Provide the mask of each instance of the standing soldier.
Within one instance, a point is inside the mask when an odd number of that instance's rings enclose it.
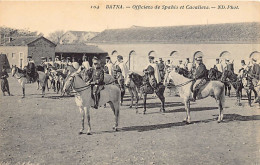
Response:
[[[52,57],[49,57],[48,66],[49,67],[54,67],[54,62],[52,61]]]
[[[98,109],[98,105],[100,97],[100,89],[101,91],[104,85],[104,71],[101,67],[101,65],[100,60],[96,57],[92,58],[93,66],[88,73],[89,74],[87,78],[88,78],[86,83],[91,85],[91,95],[94,101],[94,108],[97,109]],[[95,86],[95,91],[94,89]]]
[[[190,72],[191,72],[193,67],[193,63],[191,63],[189,58],[186,58],[186,61],[184,65],[185,69],[189,71]]]
[[[82,66],[85,70],[89,70],[90,68],[90,66],[86,56],[84,55],[82,59],[83,63],[82,61]]]
[[[207,76],[207,71],[206,67],[203,63],[202,58],[203,55],[202,52],[198,51],[200,52],[196,52],[195,56],[198,56],[195,59],[195,71],[193,75],[193,79],[191,87],[191,91],[192,89],[193,91],[193,98],[189,100],[192,101],[196,101],[196,97],[201,87],[205,84]],[[201,81],[195,86],[194,91],[193,88],[193,87],[195,83],[198,79],[199,80]]]
[[[185,67],[182,60],[179,60],[179,64],[178,67],[181,68],[185,69]]]
[[[1,87],[2,93],[3,91],[3,96],[5,96],[5,92],[7,92],[10,97],[9,84],[7,78],[9,77],[7,73],[6,69],[3,68],[0,72]]]
[[[58,68],[62,69],[65,69],[66,67],[66,62],[64,57],[61,58],[60,67]]]
[[[159,60],[158,67],[161,80],[163,81],[165,73],[165,67],[164,62],[161,57],[160,59],[159,57]]]
[[[72,65],[77,71],[79,68],[79,64],[75,58],[73,57],[72,61]]]
[[[106,64],[104,68],[104,72],[107,74],[109,74],[114,77],[114,72],[115,68],[113,63],[112,62],[110,57],[108,55],[106,58]]]
[[[54,63],[54,67],[57,69],[59,69],[61,64],[61,61],[59,60],[59,56],[56,56]]]

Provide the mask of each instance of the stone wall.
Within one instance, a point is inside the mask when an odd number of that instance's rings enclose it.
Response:
[[[55,46],[49,42],[42,38],[28,45],[28,55],[31,55],[33,59],[34,60],[36,65],[39,65],[41,62],[41,57],[48,57],[46,58],[52,57],[54,61],[55,53]]]
[[[120,54],[124,57],[125,62],[130,60],[130,69],[136,71],[142,71],[148,64],[148,54],[154,55],[156,61],[160,56],[165,62],[169,59],[174,63],[172,64],[177,64],[179,59],[190,58],[192,61],[193,56],[196,51],[202,51],[204,54],[204,63],[206,64],[207,68],[211,68],[214,64],[216,58],[219,58],[221,53],[225,51],[229,51],[229,55],[221,58],[228,58],[232,61],[234,60],[235,71],[240,68],[240,60],[245,59],[247,64],[249,60],[249,55],[254,51],[260,51],[260,44],[95,44],[105,51],[107,51],[111,57],[113,62],[116,60],[116,56]],[[131,53],[130,58],[128,57]],[[127,63],[129,66],[129,62]]]

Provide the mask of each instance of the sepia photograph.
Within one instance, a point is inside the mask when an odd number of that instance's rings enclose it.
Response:
[[[78,1],[58,0],[54,1],[40,0],[12,1],[0,0],[0,80],[1,84],[0,101],[0,165],[148,165],[260,165],[260,159],[260,1],[208,1],[196,0],[188,1],[152,0],[148,1],[136,0],[95,0],[91,1],[83,0]]]

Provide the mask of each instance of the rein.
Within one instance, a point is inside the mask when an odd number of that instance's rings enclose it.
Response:
[[[184,86],[193,81],[194,80],[190,80],[188,81],[177,85],[173,85],[176,87],[180,87]]]
[[[72,93],[78,93],[83,91],[89,88],[90,86],[90,84],[82,87],[77,87],[79,88],[74,87],[74,89],[76,92],[69,92]],[[73,81],[69,87],[70,88],[72,88],[73,85],[76,77],[75,78],[75,74],[74,76],[69,76],[73,78]],[[81,90],[77,91],[76,90],[80,89]]]

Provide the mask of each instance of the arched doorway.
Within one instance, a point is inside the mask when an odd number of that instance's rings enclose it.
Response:
[[[111,54],[111,60],[114,64],[117,60],[117,58],[118,52],[115,50],[113,50]]]
[[[149,52],[148,55],[148,56],[152,56],[155,57],[156,55],[155,51],[153,50]]]
[[[129,57],[129,69],[133,71],[134,69],[134,65],[135,61],[136,53],[133,49],[131,52],[130,50]]]
[[[260,52],[256,51],[255,51],[253,52],[249,55],[249,58],[253,58],[257,59],[258,62],[260,59]]]
[[[230,52],[226,51],[223,51],[220,55],[219,57],[223,59],[229,59],[230,57]]]
[[[170,58],[167,60],[170,60],[170,63],[173,65],[177,66],[178,64],[178,62],[181,57],[179,57],[179,55],[178,51],[172,51],[170,54]]]

